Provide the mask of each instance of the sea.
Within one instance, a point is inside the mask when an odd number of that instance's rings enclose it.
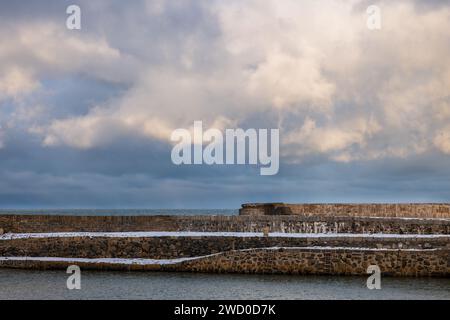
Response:
[[[0,269],[0,300],[38,299],[49,300],[59,299],[82,300],[97,300],[101,299],[114,300],[130,299],[147,300],[198,300],[209,300],[213,299],[224,300],[270,300],[274,299],[287,300],[351,300],[356,299],[373,300],[450,300],[450,279],[422,278],[381,278],[381,289],[368,290],[365,277],[304,276],[282,275],[203,274],[185,273],[131,272],[115,272],[81,271],[81,290],[69,290],[66,283],[69,275],[64,270],[58,271],[45,271]]]
[[[94,216],[128,216],[151,215],[186,215],[190,216],[199,215],[238,215],[239,211],[238,209],[19,209],[21,210],[13,209],[0,209],[0,215],[9,214],[32,215],[71,215]]]

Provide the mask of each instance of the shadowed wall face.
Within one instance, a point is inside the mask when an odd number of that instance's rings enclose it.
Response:
[[[122,232],[145,231],[184,231],[207,232],[262,232],[265,227],[269,226],[270,232],[294,233],[354,233],[358,234],[367,233],[407,234],[450,234],[450,219],[420,219],[353,217],[338,217],[322,215],[314,216],[292,215],[288,216],[282,215],[252,215],[230,216],[70,216],[0,215],[0,228],[9,233],[70,232]]]
[[[342,216],[353,217],[395,217],[418,218],[450,218],[450,204],[291,204],[275,203],[259,204],[244,204],[240,210],[239,215],[289,215],[312,216],[333,216],[338,217]]]
[[[278,247],[288,247],[295,248],[318,247],[352,248],[379,249],[415,249],[419,250],[434,249],[443,249],[450,250],[450,236],[432,238],[396,237],[387,238],[355,237],[349,235],[345,237],[305,237],[301,238],[279,237],[264,237],[250,236],[246,237],[230,236],[207,236],[191,237],[187,236],[159,237],[84,237],[78,236],[63,238],[40,238],[4,240],[0,240],[0,257],[51,257],[104,258],[137,258],[160,259],[172,259],[204,256],[237,250],[260,249]]]

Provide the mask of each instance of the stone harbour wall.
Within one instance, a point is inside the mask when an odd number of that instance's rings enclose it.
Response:
[[[377,238],[369,237],[337,236],[315,237],[256,237],[216,236],[186,237],[132,237],[128,238],[120,237],[59,237],[0,240],[0,256],[61,257],[94,258],[138,258],[161,259],[171,259],[189,257],[195,257],[236,250],[275,247],[352,247],[396,249],[419,249],[446,248],[450,250],[450,236],[424,238],[408,237]]]
[[[305,205],[289,206],[282,204],[244,206],[240,216],[69,216],[47,215],[0,215],[0,229],[7,234],[0,235],[0,267],[44,269],[64,268],[73,263],[57,260],[74,258],[91,259],[107,258],[136,259],[154,259],[144,263],[128,263],[115,260],[97,262],[90,260],[74,263],[85,269],[114,270],[260,273],[366,275],[367,265],[377,264],[385,275],[402,276],[437,276],[450,277],[450,219],[445,211],[445,205],[427,205],[423,208],[416,204],[413,210],[397,207],[394,212],[385,207],[341,207],[322,205],[310,208]],[[262,236],[254,235],[241,236],[230,234],[226,235],[186,234],[159,235],[149,234],[138,237],[127,235],[86,235],[74,234],[69,237],[60,235],[12,235],[17,233],[100,232],[133,232],[150,231],[235,232],[258,232]],[[262,232],[268,230],[272,234],[264,238]],[[376,216],[364,216],[376,209]],[[38,260],[23,260],[33,256]],[[415,212],[416,217],[411,217],[411,212]],[[305,234],[301,235],[289,235],[290,233]],[[284,235],[274,235],[275,231]],[[192,259],[183,261],[177,259]]]
[[[384,276],[425,276],[450,277],[449,250],[395,251],[383,251],[332,249],[328,250],[306,249],[255,249],[247,251],[232,251],[198,260],[188,261],[172,266],[167,266],[173,271],[181,271],[227,273],[289,274],[334,275],[366,275],[368,265],[378,265]]]
[[[331,216],[335,217],[339,216],[358,217],[398,217],[421,218],[450,218],[450,204],[445,203],[439,204],[426,204],[422,203],[412,204],[295,204],[273,203],[256,203],[252,204],[243,204],[239,214],[252,216],[269,215],[288,215],[311,216]]]
[[[367,268],[371,265],[377,265],[380,269],[383,276],[434,277],[450,277],[449,250],[415,250],[411,251],[401,250],[372,250],[322,249],[280,248],[278,249],[256,249],[226,252],[197,259],[169,264],[123,264],[117,263],[79,262],[75,263],[84,270],[155,271],[195,272],[212,273],[246,273],[269,274],[338,275],[362,275],[367,276]],[[54,261],[40,261],[30,260],[26,261],[8,260],[1,260],[0,267],[28,269],[65,269],[74,262]]]
[[[29,260],[15,260],[11,259],[9,260],[0,260],[0,268],[17,269],[44,270],[66,270],[71,265],[77,265],[83,270],[106,271],[164,271],[160,265],[156,264],[140,265],[142,264],[123,264],[115,263],[81,262],[51,261]]]
[[[210,232],[262,232],[265,227],[269,226],[271,232],[296,233],[377,233],[402,234],[450,234],[450,219],[432,219],[385,217],[386,218],[364,217],[301,216],[244,216],[111,216],[65,216],[43,215],[0,215],[0,228],[7,233],[72,232],[116,232],[139,231],[187,231]]]

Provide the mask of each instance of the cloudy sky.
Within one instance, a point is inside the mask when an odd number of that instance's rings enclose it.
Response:
[[[284,0],[135,0],[72,0],[0,1],[0,208],[237,208],[243,202],[450,202],[450,5],[448,1]],[[177,128],[190,128],[195,120],[202,120],[207,128],[280,128],[280,173],[275,176],[260,176],[256,166],[175,166],[171,161],[171,132]],[[82,7],[81,30],[67,30],[66,25],[66,7],[72,3]],[[368,30],[366,8],[376,4],[381,10],[381,30]]]

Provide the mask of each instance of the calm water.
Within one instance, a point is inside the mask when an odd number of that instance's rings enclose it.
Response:
[[[172,273],[131,273],[103,272],[83,272],[81,280],[82,290],[69,291],[66,287],[67,274],[63,271],[36,271],[0,269],[0,299],[443,299],[450,300],[450,279],[383,278],[381,290],[368,290],[365,284],[366,278],[360,277],[271,276],[267,275],[224,275],[202,274]]]
[[[35,214],[58,215],[67,215],[100,216],[121,216],[150,215],[238,215],[238,209],[234,210],[235,209],[43,209],[21,210],[16,210],[0,209],[0,214],[16,214],[31,215]]]

